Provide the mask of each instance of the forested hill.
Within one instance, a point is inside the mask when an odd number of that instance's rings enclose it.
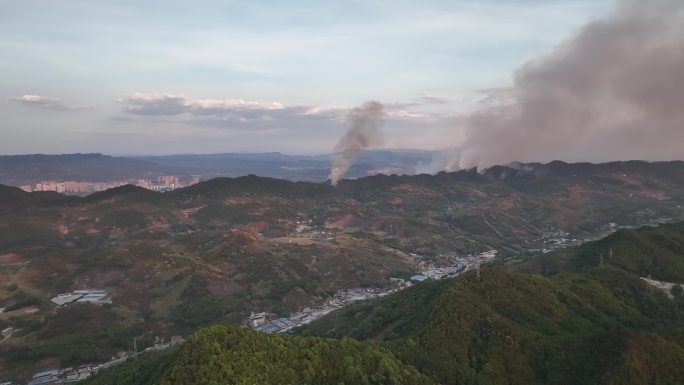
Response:
[[[441,384],[676,384],[684,373],[684,298],[679,296],[672,300],[663,293],[649,287],[636,276],[615,268],[595,268],[581,272],[562,274],[552,278],[526,274],[510,274],[497,269],[485,270],[479,281],[472,272],[448,283],[428,282],[377,301],[356,304],[331,314],[301,330],[301,334],[340,337],[346,336],[383,339],[392,336],[386,343],[399,358]],[[406,320],[427,320],[419,325]],[[429,314],[416,316],[424,309],[428,309]]]
[[[426,282],[380,300],[358,303],[333,313],[299,330],[301,334],[341,338],[348,337],[385,341],[402,361],[414,366],[440,384],[679,384],[684,370],[684,300],[679,284],[669,293],[648,285],[639,277],[648,275],[681,284],[684,280],[681,267],[684,262],[684,224],[677,223],[634,230],[621,230],[605,238],[562,253],[552,253],[522,264],[528,271],[556,269],[552,277],[531,274],[509,273],[496,269],[485,270],[479,281],[472,272],[454,281],[438,281]]]
[[[661,291],[652,289],[636,276],[615,268],[594,268],[581,272],[563,274],[550,278],[526,274],[512,274],[496,269],[485,269],[479,280],[472,271],[457,279],[419,285],[375,301],[361,303],[333,313],[303,330],[303,334],[335,337],[348,336],[387,339],[383,342],[258,334],[244,329],[213,327],[194,335],[162,373],[145,382],[135,381],[131,384],[396,384],[545,384],[549,385],[592,384],[680,384],[684,374],[684,297],[670,299]],[[113,376],[125,367],[95,377],[89,384],[114,384]],[[422,309],[428,309],[425,315],[415,315]],[[330,325],[336,325],[329,333],[325,328]]]
[[[643,277],[651,277],[655,279],[679,283],[684,283],[684,221],[655,227],[644,227],[634,230],[622,229],[601,240],[587,243],[577,248],[572,248],[541,256],[510,267],[512,271],[535,273],[550,275],[564,271],[573,270],[599,265],[616,267]]]
[[[408,340],[391,343],[396,356],[442,384],[677,384],[684,372],[684,304],[681,297],[673,301],[657,290],[653,290],[637,277],[617,269],[597,268],[579,273],[563,274],[550,279],[535,275],[509,274],[499,270],[485,270],[480,281],[472,273],[458,280],[437,300],[424,328]]]
[[[215,326],[204,329],[192,336],[179,352],[168,353],[161,357],[147,355],[139,362],[134,361],[95,377],[87,385],[116,384],[140,385],[145,384],[176,385],[207,384],[313,385],[366,384],[429,385],[434,383],[415,369],[397,360],[389,350],[376,344],[348,339],[337,340],[312,337],[298,337],[260,334],[254,331],[237,327]]]

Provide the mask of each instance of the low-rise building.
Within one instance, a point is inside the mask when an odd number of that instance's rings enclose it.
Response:
[[[253,311],[247,321],[249,327],[253,328],[257,328],[262,325],[266,324],[268,322],[267,318],[267,314],[265,312],[257,313],[253,313]]]
[[[107,292],[93,292],[85,294],[75,302],[82,303],[89,303],[98,304],[111,303],[111,299]]]
[[[272,324],[274,324],[280,328],[279,332],[282,332],[287,331],[297,326],[297,324],[289,319],[287,318],[280,318],[273,321],[272,320]]]
[[[51,302],[58,306],[64,306],[74,302],[81,298],[82,296],[81,294],[69,293],[62,293],[64,294],[59,294],[55,297],[51,299]]]
[[[420,282],[424,281],[428,279],[429,278],[423,275],[417,274],[410,277],[410,280],[416,282]]]
[[[256,330],[267,334],[271,334],[279,332],[281,329],[280,327],[272,323],[267,323],[256,328]]]
[[[52,369],[54,370],[43,371],[45,372],[36,373],[33,378],[27,385],[44,385],[57,383],[59,380],[59,369]]]
[[[51,302],[58,306],[66,306],[75,303],[85,303],[100,304],[111,303],[111,298],[109,292],[105,290],[75,290],[74,292],[59,294],[55,297],[51,299]]]
[[[177,336],[171,336],[170,341],[170,345],[177,345],[182,344],[186,341],[185,340],[182,336],[175,335]]]
[[[2,333],[2,337],[7,338],[13,335],[16,331],[16,329],[15,328],[10,326],[2,330],[1,335]]]

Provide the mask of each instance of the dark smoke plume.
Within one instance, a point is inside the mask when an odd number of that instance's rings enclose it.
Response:
[[[598,161],[628,159],[663,160],[684,158],[684,0],[621,0],[610,17],[585,25],[575,36],[546,57],[527,63],[515,73],[513,91],[515,103],[480,111],[468,117],[468,133],[455,168],[485,167],[517,160],[532,161],[545,161],[554,159]]]
[[[352,109],[347,116],[351,126],[335,147],[335,154],[332,159],[332,166],[330,177],[332,183],[336,185],[349,169],[358,159],[364,150],[372,146],[376,146],[380,144],[382,137],[381,127],[384,119],[383,106],[381,103],[374,101],[368,101],[363,106]]]

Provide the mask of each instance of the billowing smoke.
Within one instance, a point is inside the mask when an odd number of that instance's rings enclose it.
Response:
[[[456,148],[443,150],[434,155],[429,163],[419,163],[415,168],[415,174],[434,174],[440,171],[456,171],[460,168],[458,162],[461,155],[460,149]]]
[[[364,150],[372,146],[376,146],[380,144],[382,139],[381,127],[384,120],[383,105],[375,101],[368,101],[363,106],[352,109],[347,116],[351,126],[335,147],[335,154],[332,159],[332,167],[330,177],[331,182],[336,185],[349,169],[358,159]]]
[[[460,168],[483,167],[515,161],[545,161],[553,159],[599,161],[627,159],[662,160],[684,158],[684,0],[621,0],[611,16],[585,26],[571,39],[554,50],[550,55],[526,64],[515,73],[512,92],[515,100],[512,104],[479,111],[468,117],[468,132],[457,163]]]

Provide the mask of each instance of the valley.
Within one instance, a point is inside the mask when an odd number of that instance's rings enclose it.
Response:
[[[453,262],[496,249],[498,255],[492,264],[522,271],[541,265],[536,255],[549,256],[619,229],[684,220],[684,166],[679,162],[622,162],[596,165],[556,163],[528,165],[524,168],[494,167],[483,172],[471,170],[433,175],[397,176],[380,175],[342,182],[336,187],[321,183],[293,182],[254,176],[214,179],[163,194],[132,186],[124,186],[80,198],[48,192],[27,193],[11,187],[0,187],[0,298],[8,316],[0,318],[1,326],[21,329],[0,346],[0,378],[27,379],[40,370],[107,361],[121,351],[132,351],[134,337],[140,350],[153,345],[156,336],[189,336],[200,328],[215,324],[238,325],[253,313],[267,312],[276,320],[328,303],[335,295],[349,289],[390,291],[394,284],[389,278],[407,279],[421,272],[457,266]],[[77,290],[106,290],[112,303],[99,304],[77,303],[60,308],[49,302],[52,297]],[[414,290],[410,288],[382,299]]]
[[[316,384],[357,383],[380,384],[590,384],[679,384],[684,369],[684,296],[682,286],[684,275],[672,276],[680,284],[657,289],[640,277],[671,256],[655,253],[650,256],[639,253],[639,247],[650,247],[649,240],[658,239],[675,259],[674,268],[684,263],[683,223],[620,232],[643,241],[636,245],[617,233],[606,238],[562,251],[568,264],[552,275],[506,272],[507,268],[484,268],[480,274],[470,270],[459,277],[426,281],[380,298],[356,302],[294,331],[294,336],[270,335],[233,327],[213,326],[194,334],[186,344],[165,354],[151,354],[125,363],[115,370],[103,372],[86,383],[93,385],[123,383],[134,385],[220,382],[233,384],[242,382]],[[582,266],[586,250],[614,250],[613,259],[600,266]],[[616,267],[626,258],[643,264],[634,271]],[[530,259],[549,259],[549,254]]]

